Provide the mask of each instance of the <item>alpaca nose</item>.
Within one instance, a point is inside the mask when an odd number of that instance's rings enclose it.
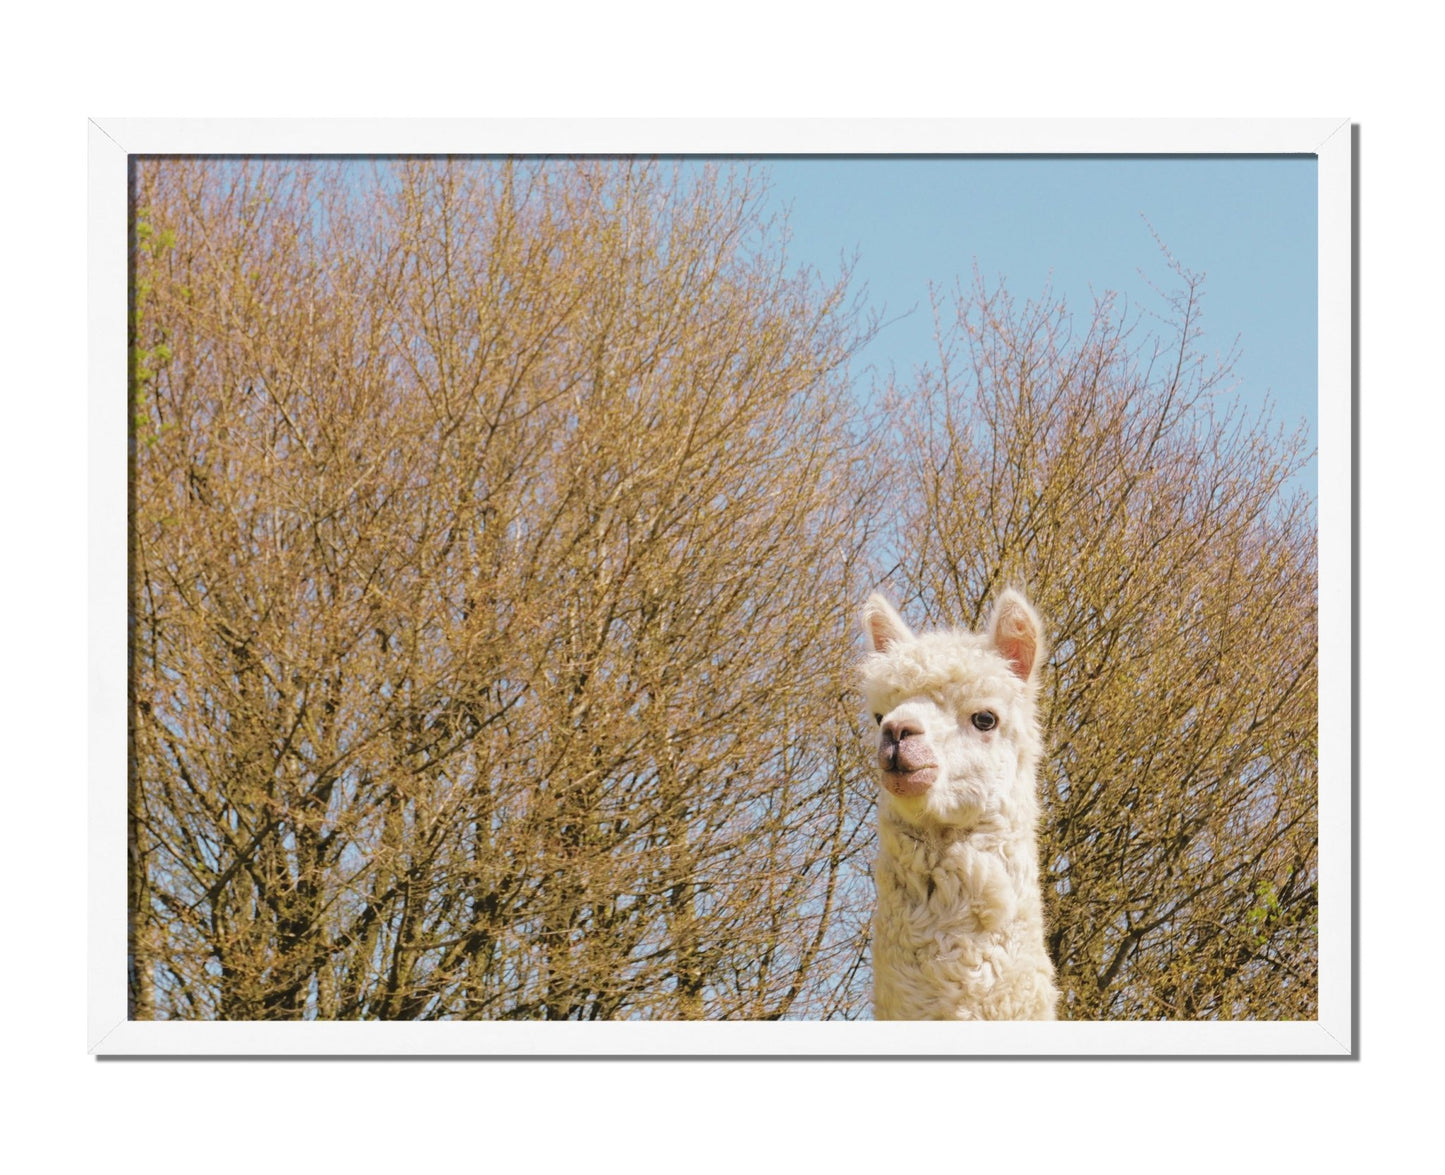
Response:
[[[876,762],[885,775],[885,785],[897,796],[915,796],[923,794],[933,783],[939,767],[939,760],[925,732],[922,718],[913,716],[898,716],[881,723]]]
[[[889,719],[883,723],[881,729],[882,737],[885,743],[900,743],[912,736],[917,736],[923,733],[921,724],[914,719]]]

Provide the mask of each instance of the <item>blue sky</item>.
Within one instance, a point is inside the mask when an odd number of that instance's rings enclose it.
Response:
[[[789,210],[791,259],[835,276],[843,255],[858,253],[855,281],[867,284],[871,303],[887,305],[889,319],[915,306],[914,314],[885,328],[862,359],[907,379],[914,365],[934,361],[933,324],[928,297],[929,282],[950,290],[958,277],[969,283],[975,262],[988,281],[1002,277],[1016,298],[1037,298],[1048,284],[1078,312],[1088,313],[1093,291],[1115,290],[1134,308],[1165,310],[1149,282],[1166,289],[1176,284],[1149,226],[1184,266],[1205,276],[1201,346],[1207,353],[1226,352],[1239,339],[1238,392],[1251,404],[1272,397],[1277,420],[1291,426],[1304,419],[1315,444],[1317,369],[1317,168],[1313,157],[1214,157],[1190,158],[791,158],[767,160],[775,206]],[[1312,495],[1317,490],[1313,462],[1299,481]]]

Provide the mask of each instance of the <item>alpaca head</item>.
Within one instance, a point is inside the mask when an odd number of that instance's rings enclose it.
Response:
[[[871,652],[862,666],[863,693],[876,724],[876,761],[881,783],[880,802],[910,824],[967,827],[998,817],[1013,825],[1036,810],[1033,773],[1039,750],[1035,700],[1037,669],[1044,649],[1040,619],[1023,595],[1010,589],[1000,596],[984,632],[944,631],[916,635],[880,594],[870,596],[862,617]]]

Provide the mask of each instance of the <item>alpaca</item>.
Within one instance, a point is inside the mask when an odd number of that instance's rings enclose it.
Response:
[[[1034,769],[1042,748],[1035,703],[1037,669],[1044,650],[1041,621],[1025,597],[1012,589],[1000,595],[984,634],[956,631],[915,634],[881,595],[873,594],[864,606],[864,626],[871,651],[862,666],[862,690],[877,723],[880,846],[875,868],[877,901],[872,934],[875,1018],[880,1019],[1054,1019],[1058,995],[1045,942],[1036,837],[1038,810]]]

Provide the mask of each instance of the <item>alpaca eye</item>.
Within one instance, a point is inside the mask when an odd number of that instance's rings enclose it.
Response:
[[[982,711],[973,714],[971,720],[974,727],[981,731],[988,731],[993,729],[997,724],[997,718],[991,711]]]
[[[875,713],[873,716],[875,720],[875,723],[881,726],[882,718],[882,713]]]

